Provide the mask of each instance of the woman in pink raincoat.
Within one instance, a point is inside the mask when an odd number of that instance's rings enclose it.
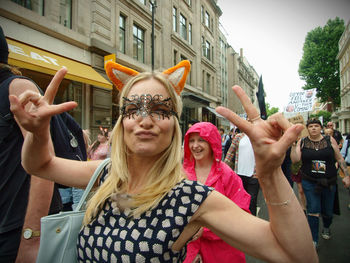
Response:
[[[198,181],[208,186],[212,187],[233,201],[241,208],[249,212],[250,196],[244,189],[240,178],[231,168],[221,161],[222,150],[220,134],[216,126],[208,122],[201,122],[193,125],[187,132],[184,139],[184,159],[183,166],[190,180]],[[203,262],[218,262],[222,263],[229,262],[245,262],[245,257],[244,253],[227,244],[208,229],[205,228],[197,233],[194,237],[194,241],[190,242],[187,246],[187,255],[185,263],[191,263],[201,257]]]

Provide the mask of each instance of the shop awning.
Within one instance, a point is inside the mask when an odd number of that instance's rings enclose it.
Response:
[[[210,107],[206,107],[206,109],[207,109],[218,117],[221,118],[225,119],[225,117],[224,117],[215,111],[216,110]]]
[[[7,39],[9,50],[9,56],[8,63],[15,66],[45,73],[53,76],[63,65],[68,69],[68,71],[65,77],[66,78],[71,80],[109,89],[112,89],[112,84],[105,79],[90,66],[40,49],[9,39]]]
[[[181,93],[181,97],[182,95],[184,105],[192,107],[199,107],[208,106],[210,103],[211,102],[207,99],[199,95],[189,92],[184,91]]]

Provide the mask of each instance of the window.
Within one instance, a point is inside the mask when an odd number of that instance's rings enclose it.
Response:
[[[210,60],[211,59],[210,52],[211,51],[210,44],[208,41],[205,41],[205,50],[204,55],[206,58]]]
[[[205,83],[205,72],[203,69],[202,74],[202,85],[204,91]]]
[[[209,28],[210,30],[210,16],[208,12],[205,12],[205,26]]]
[[[59,23],[70,29],[72,28],[72,0],[60,0],[60,8],[59,19]]]
[[[186,19],[181,13],[180,15],[180,33],[181,37],[185,40],[187,40],[187,34]]]
[[[192,85],[192,72],[191,69],[188,75],[186,83],[190,85]],[[190,64],[192,68],[192,61],[190,61]]]
[[[177,52],[178,51],[174,50],[173,55],[173,65],[176,65],[177,63]]]
[[[189,44],[193,45],[192,44],[192,25],[193,24],[189,23],[189,27],[188,31],[189,29],[189,34],[188,39],[189,37],[188,41],[189,39]]]
[[[126,18],[122,15],[120,15],[119,20],[119,51],[125,54],[125,42],[126,38],[125,33],[125,24]]]
[[[191,8],[192,4],[192,0],[185,0],[185,1]]]
[[[204,23],[204,8],[205,7],[201,6],[201,23]]]
[[[143,63],[144,61],[144,30],[139,27],[140,26],[134,25],[133,28],[133,58]]]
[[[205,40],[203,36],[202,37],[202,44],[201,42],[202,46],[202,56],[205,56]]]
[[[11,1],[16,3],[39,14],[40,15],[44,16],[44,0],[11,0]]]
[[[175,7],[173,7],[173,31],[176,32],[177,32],[177,8]]]
[[[209,95],[210,93],[210,81],[211,77],[209,73],[207,73],[206,76],[206,91]]]
[[[82,124],[83,108],[83,92],[82,83],[74,81],[71,81],[68,86],[64,91],[61,98],[58,94],[58,97],[56,95],[55,102],[57,98],[57,103],[60,103],[68,101],[76,101],[78,104],[78,106],[70,111],[69,110],[69,114],[81,125]],[[60,102],[58,101],[61,100]]]

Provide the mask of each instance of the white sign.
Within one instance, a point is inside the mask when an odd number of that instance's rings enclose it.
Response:
[[[313,107],[316,96],[316,89],[309,89],[311,90],[307,90],[299,92],[291,92],[289,96],[289,101],[284,111],[292,113],[303,112],[311,111]]]

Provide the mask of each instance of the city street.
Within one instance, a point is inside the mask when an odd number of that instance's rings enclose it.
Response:
[[[347,207],[347,205],[350,201],[349,191],[344,188],[340,179],[338,177],[339,194],[341,214],[340,216],[334,214],[333,222],[331,226],[331,232],[332,236],[330,240],[325,240],[320,236],[318,252],[320,263],[348,263],[350,256],[350,211]],[[268,219],[267,208],[260,190],[258,200],[258,207],[260,207],[258,215],[261,218]],[[249,256],[246,256],[247,263],[262,263],[263,261],[254,258]],[[297,192],[296,184],[294,186],[294,191]],[[320,221],[320,232],[322,229],[322,224]]]

